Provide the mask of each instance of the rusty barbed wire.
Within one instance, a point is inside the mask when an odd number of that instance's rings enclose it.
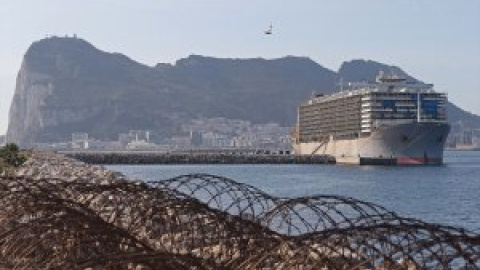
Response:
[[[0,268],[11,269],[238,269],[403,269],[480,269],[480,235],[466,230],[404,218],[378,205],[346,197],[325,195],[294,198],[278,198],[251,186],[223,177],[205,174],[190,174],[162,181],[140,182],[122,180],[108,181],[92,181],[86,177],[70,180],[50,178],[34,179],[27,177],[0,176]]]

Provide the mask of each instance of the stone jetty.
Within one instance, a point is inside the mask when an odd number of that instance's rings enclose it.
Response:
[[[82,151],[80,152],[61,152],[65,155],[90,164],[331,164],[335,163],[335,159],[327,155],[292,155],[270,154],[253,154],[219,153],[168,153],[146,152],[106,152]]]

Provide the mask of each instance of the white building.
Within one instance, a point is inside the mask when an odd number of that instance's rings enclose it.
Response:
[[[89,142],[88,133],[72,133],[72,138],[71,145],[73,149],[88,149],[89,147]]]
[[[220,148],[229,147],[231,143],[229,137],[225,135],[211,132],[207,132],[207,133],[202,134],[202,138],[203,146],[208,147],[216,147]]]

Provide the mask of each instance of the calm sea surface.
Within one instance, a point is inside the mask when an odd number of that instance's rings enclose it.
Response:
[[[120,165],[107,166],[108,169],[119,171],[130,177],[145,180],[160,180],[191,173],[208,173],[227,177],[257,187],[275,196],[292,197],[321,194],[349,196],[359,199],[379,204],[404,216],[417,218],[425,221],[463,227],[480,233],[480,151],[445,151],[445,166],[420,166],[416,167],[320,165],[136,165],[132,166]]]

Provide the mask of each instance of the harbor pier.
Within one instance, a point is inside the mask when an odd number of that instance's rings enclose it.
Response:
[[[72,158],[82,161],[89,164],[334,164],[335,160],[332,156],[326,155],[301,155],[285,154],[230,152],[223,152],[219,151],[211,152],[201,151],[165,152],[143,151],[114,151],[110,152],[104,151],[62,151],[61,153]]]

